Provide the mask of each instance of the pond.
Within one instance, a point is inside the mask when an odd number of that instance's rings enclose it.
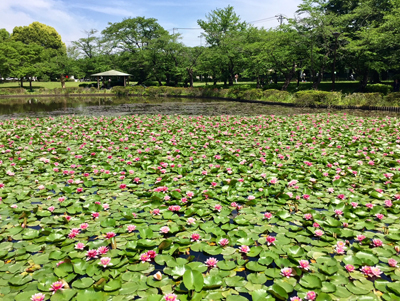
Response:
[[[106,116],[114,116],[140,114],[195,115],[215,116],[224,115],[238,115],[245,116],[268,115],[288,115],[309,113],[344,112],[358,116],[400,116],[399,112],[368,111],[358,110],[336,110],[309,108],[289,107],[277,105],[264,105],[256,103],[244,103],[232,101],[228,101],[194,98],[171,98],[149,97],[131,97],[127,98],[121,97],[39,97],[37,98],[4,98],[0,99],[0,119],[20,117],[37,117],[71,115]]]
[[[198,99],[144,98],[39,98],[35,99],[12,99],[0,101],[0,213],[0,300],[5,301],[112,301],[136,300],[143,301],[187,301],[216,300],[224,301],[323,300],[400,300],[400,141],[398,116],[387,112],[339,111]],[[49,117],[53,118],[13,118],[18,117]]]

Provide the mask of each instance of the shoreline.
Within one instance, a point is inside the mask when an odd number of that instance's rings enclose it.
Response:
[[[363,110],[388,111],[396,112],[400,112],[400,107],[395,107],[387,106],[389,107],[371,106],[359,106],[325,105],[320,105],[298,106],[294,103],[274,102],[259,100],[252,100],[231,98],[215,97],[200,96],[178,95],[167,95],[163,96],[157,96],[160,98],[189,98],[212,99],[217,100],[238,102],[245,103],[256,103],[266,105],[274,105],[290,107],[302,107],[328,109],[337,109],[342,110],[346,109]],[[87,94],[48,94],[28,95],[24,94],[20,95],[0,95],[0,99],[11,98],[35,98],[58,97],[102,97],[106,96],[115,97],[122,97],[111,93],[89,93]],[[128,94],[127,97],[149,97],[148,95],[136,94]]]

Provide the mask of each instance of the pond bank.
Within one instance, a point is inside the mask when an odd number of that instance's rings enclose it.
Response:
[[[317,108],[323,109],[350,110],[366,110],[383,111],[400,112],[400,107],[388,106],[369,106],[365,105],[361,106],[345,105],[330,105],[318,104],[300,105],[296,103],[276,102],[260,100],[252,100],[236,98],[214,97],[202,96],[198,96],[194,97],[189,95],[181,95],[177,96],[173,95],[166,95],[164,96],[156,96],[156,98],[178,98],[200,99],[213,100],[230,101],[242,103],[253,103],[265,105],[275,105],[289,107],[294,107]],[[106,93],[92,93],[90,94],[49,94],[27,95],[24,94],[20,95],[0,95],[0,99],[13,98],[13,99],[22,98],[38,98],[61,97],[115,97],[114,94]],[[155,96],[151,96],[140,94],[128,94],[127,97],[148,97],[150,98]],[[122,96],[115,96],[120,97]]]

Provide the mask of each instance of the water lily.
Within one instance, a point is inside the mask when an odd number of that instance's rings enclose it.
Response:
[[[348,263],[345,267],[345,268],[348,272],[352,272],[356,269],[355,268],[353,265],[349,264]]]
[[[315,236],[320,237],[325,233],[321,230],[317,230],[314,232]]]
[[[276,238],[272,236],[267,236],[266,238],[267,244],[268,246],[273,245],[275,245]]]
[[[389,266],[392,267],[398,267],[397,263],[399,263],[394,259],[392,258],[391,257],[388,261]]]
[[[223,247],[229,244],[229,240],[225,238],[223,238],[219,240],[218,244]]]
[[[151,260],[151,258],[149,254],[145,253],[140,255],[140,259],[141,263],[150,262]]]
[[[282,269],[281,270],[281,275],[285,277],[289,278],[295,275],[291,273],[293,272],[292,268],[284,268]]]
[[[246,254],[249,252],[250,252],[250,248],[248,246],[244,245],[243,245],[239,247],[239,252]]]
[[[191,241],[194,242],[199,241],[201,237],[200,236],[198,233],[193,233],[191,236]]]
[[[214,206],[214,209],[219,212],[221,212],[222,208],[222,206],[218,204]]]
[[[272,213],[268,212],[267,212],[265,213],[264,214],[264,218],[268,219],[268,220],[272,218],[273,217]]]
[[[97,264],[101,265],[105,268],[114,264],[111,263],[111,258],[109,257],[102,257],[101,259],[100,257],[100,262]]]
[[[187,224],[190,225],[196,224],[195,223],[196,220],[193,218],[188,218],[187,220]]]
[[[98,254],[97,250],[93,249],[92,250],[88,250],[86,254],[87,258],[85,259],[88,260],[95,258],[98,258],[97,254],[98,256]]]
[[[85,248],[85,244],[81,242],[80,242],[75,245],[75,249],[79,250],[83,250]]]
[[[298,268],[304,269],[304,270],[308,271],[309,269],[309,264],[308,260],[301,260],[300,259]]]
[[[167,301],[180,301],[176,298],[178,298],[178,296],[174,294],[167,294],[164,296],[164,300]]]
[[[316,299],[317,295],[314,291],[310,291],[306,293],[306,295],[305,300],[309,300],[312,301]]]
[[[215,258],[212,257],[208,258],[205,262],[205,263],[209,268],[213,268],[216,267],[216,266],[218,262],[219,261]]]
[[[167,226],[163,226],[162,228],[161,226],[160,233],[167,234],[170,230],[171,229]]]
[[[106,254],[109,250],[108,247],[104,246],[102,246],[97,249],[97,253],[98,255],[102,255]]]
[[[160,271],[158,272],[157,273],[153,275],[154,279],[158,280],[158,281],[162,280],[162,275]]]
[[[133,232],[136,228],[136,226],[134,225],[127,225],[127,230],[129,233]]]
[[[57,281],[51,284],[50,292],[51,291],[53,291],[53,295],[56,291],[60,290],[63,290],[64,284],[64,283],[60,281]]]
[[[33,301],[44,301],[46,296],[42,293],[38,293],[33,295],[32,295],[30,300]]]

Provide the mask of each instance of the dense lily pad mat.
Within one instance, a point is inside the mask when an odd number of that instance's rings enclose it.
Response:
[[[231,116],[209,117],[164,116],[94,117],[71,117],[39,119],[7,120],[1,123],[0,208],[0,296],[1,300],[196,300],[400,300],[399,242],[400,238],[400,121],[395,118],[365,118],[343,115],[269,116],[247,117]]]

